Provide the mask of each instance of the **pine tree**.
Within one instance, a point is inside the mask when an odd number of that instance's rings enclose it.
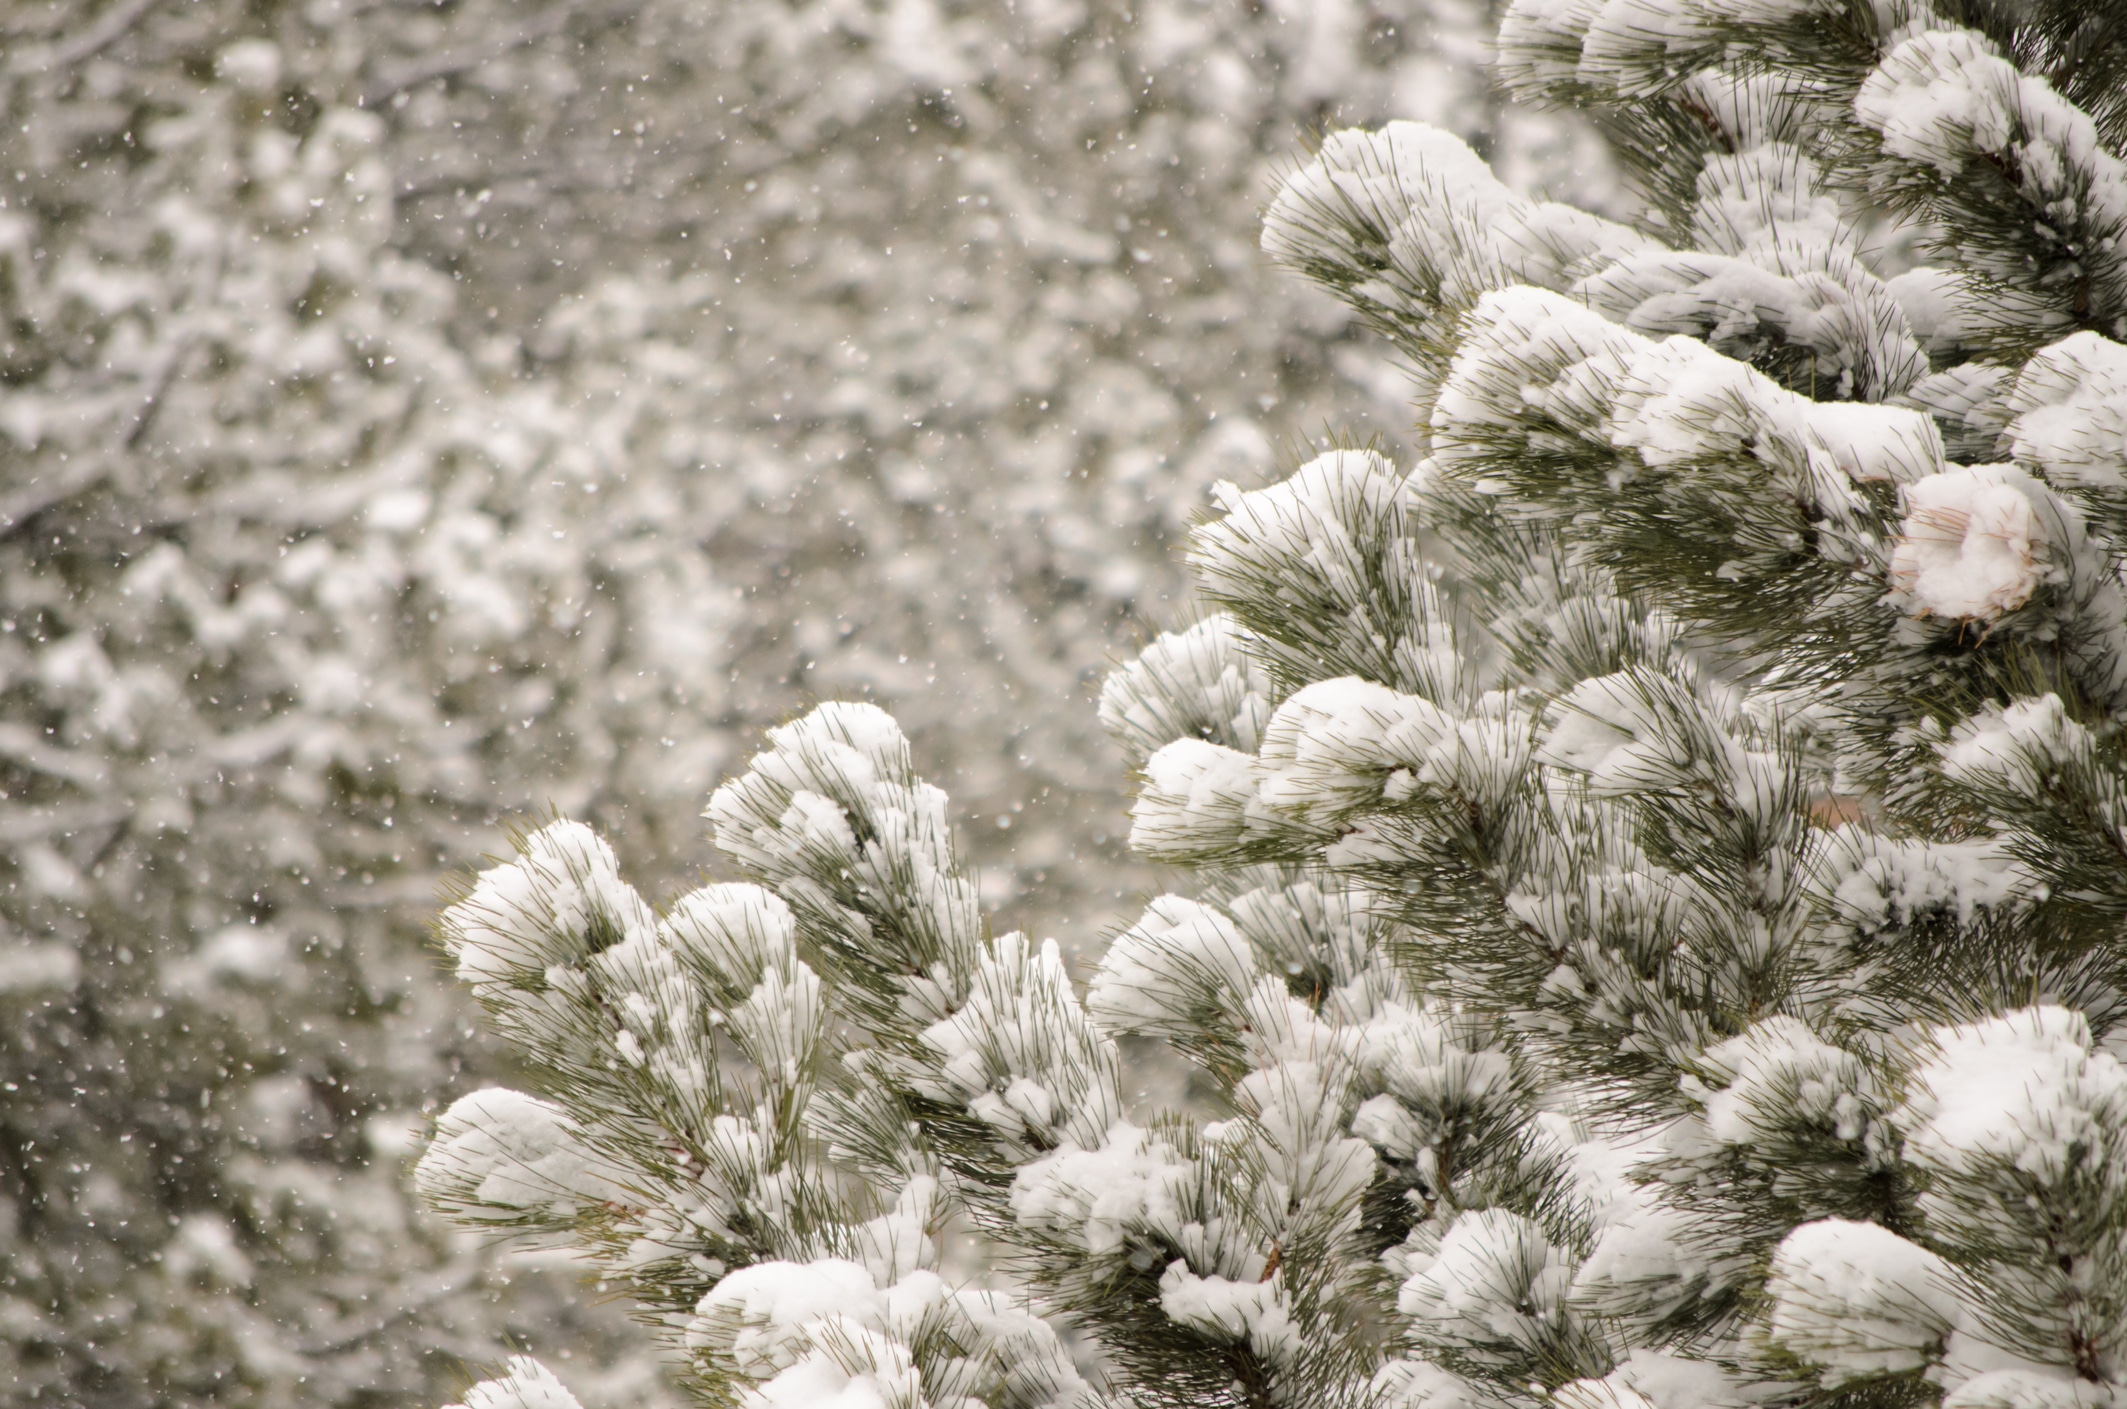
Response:
[[[1267,469],[1274,403],[1308,426],[1368,405],[1351,319],[1297,285],[1276,298],[1246,244],[1267,165],[1297,122],[1432,110],[1532,173],[1568,123],[1489,133],[1460,37],[1477,5],[785,3],[427,0],[62,0],[0,8],[0,861],[0,1382],[30,1404],[419,1403],[555,1309],[532,1296],[490,1307],[489,1261],[416,1217],[396,1185],[421,1108],[503,1069],[429,973],[421,935],[439,872],[502,844],[495,818],[551,805],[596,821],[640,875],[685,865],[679,840],[747,727],[836,692],[889,699],[986,819],[976,856],[986,894],[1036,889],[1035,911],[1098,915],[1131,880],[1066,859],[1116,849],[1113,766],[1086,711],[1027,725],[1013,701],[1085,691],[1135,608],[1173,589],[1168,550],[1205,481]]]
[[[1354,422],[1396,435],[1401,395],[1345,309],[1269,267],[1251,246],[1261,205],[1299,128],[1427,115],[1501,157],[1521,186],[1573,192],[1581,126],[1558,114],[1493,113],[1476,53],[1492,24],[1479,0],[1369,0],[1265,5],[1246,0],[1101,0],[1059,7],[972,0],[761,0],[711,7],[665,0],[543,42],[447,84],[416,85],[383,100],[405,137],[407,237],[428,260],[464,273],[462,309],[519,338],[528,374],[570,347],[549,312],[580,300],[664,334],[683,328],[719,374],[698,382],[679,433],[654,446],[670,472],[715,480],[725,504],[709,542],[720,583],[745,594],[728,630],[728,726],[746,737],[825,698],[867,699],[890,709],[977,825],[965,839],[986,894],[1087,948],[1153,874],[1123,850],[1123,774],[1087,708],[1029,709],[1031,700],[1091,698],[1105,671],[1185,589],[1175,550],[1211,481],[1260,478],[1275,469],[1280,440]],[[635,838],[622,791],[593,817],[641,879],[682,879],[675,838]],[[393,66],[470,46],[409,30]],[[684,311],[667,307],[665,270],[683,274],[696,297]]]
[[[2127,48],[2110,7],[1520,2],[1501,28],[1500,68],[1519,94],[1592,113],[1645,203],[1632,227],[1514,196],[1454,137],[1412,124],[1330,135],[1268,211],[1265,247],[1362,313],[1410,368],[1427,455],[1407,470],[1368,448],[1329,452],[1268,489],[1227,488],[1190,550],[1208,616],[1111,677],[1101,712],[1142,771],[1132,844],[1199,877],[1117,936],[1080,997],[1051,946],[987,931],[935,791],[888,717],[865,705],[829,705],[784,728],[708,808],[718,847],[750,879],[706,886],[654,912],[591,833],[565,822],[533,834],[444,917],[443,938],[494,1020],[537,1063],[540,1095],[484,1091],[451,1110],[419,1168],[424,1194],[465,1222],[585,1248],[688,1350],[709,1397],[773,1405],[1823,1405],[2028,1409],[2116,1404],[2127,1381],[2127,1067],[2122,1064],[2122,865],[2127,339]],[[1131,1110],[1116,1039],[1161,1038],[1202,1071],[1222,1119]],[[527,1360],[467,1397],[475,1409],[567,1402]],[[966,1233],[995,1250],[999,1281],[957,1285],[941,1250]]]
[[[643,553],[647,525],[687,525],[687,497],[646,476],[627,486],[620,446],[646,416],[561,374],[527,387],[453,334],[454,281],[396,247],[390,129],[348,94],[346,17],[127,5],[38,36],[53,14],[9,17],[7,185],[0,197],[0,694],[0,1372],[12,1402],[104,1405],[421,1403],[455,1380],[463,1359],[499,1356],[533,1297],[497,1312],[490,1256],[420,1214],[401,1188],[424,1112],[492,1058],[434,977],[420,940],[440,869],[477,854],[495,813],[547,797],[585,808],[643,752],[681,776],[701,749],[660,746],[702,698],[719,694],[713,628],[723,609],[693,552]]]

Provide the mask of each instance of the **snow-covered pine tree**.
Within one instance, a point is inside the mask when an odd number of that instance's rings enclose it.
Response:
[[[1116,937],[1081,999],[1049,946],[986,932],[934,791],[888,718],[867,706],[830,705],[785,728],[708,809],[718,845],[751,880],[707,886],[653,913],[587,830],[557,823],[479,881],[442,927],[462,974],[538,1067],[542,1095],[484,1091],[449,1112],[419,1170],[427,1197],[466,1222],[585,1247],[692,1356],[704,1393],[752,1406],[1339,1405],[1690,1409],[1767,1404],[2032,1409],[2118,1405],[2127,1384],[2127,862],[2123,857],[2127,498],[2127,48],[2117,7],[1614,0],[1516,6],[1501,31],[1502,71],[1523,95],[1591,110],[1645,197],[1637,229],[1514,196],[1456,139],[1413,124],[1330,136],[1270,209],[1265,246],[1367,316],[1411,368],[1428,456],[1405,471],[1370,450],[1339,450],[1254,493],[1227,488],[1191,553],[1209,615],[1111,678],[1102,713],[1143,771],[1132,842],[1201,878]],[[1202,1070],[1222,1120],[1131,1110],[1114,1041],[1159,1037]],[[567,1403],[529,1360],[469,1394],[468,1409]],[[956,1287],[938,1269],[956,1230],[989,1240],[996,1282]]]
[[[405,86],[388,98],[405,179],[401,224],[414,251],[463,275],[461,308],[485,335],[516,333],[531,376],[571,349],[549,290],[580,294],[712,361],[674,435],[645,446],[674,473],[714,483],[728,505],[707,541],[721,582],[745,595],[727,640],[730,727],[753,730],[832,697],[884,704],[977,826],[965,840],[987,896],[1085,946],[1153,875],[1122,853],[1123,776],[1089,708],[1027,709],[1026,701],[1087,696],[1144,618],[1164,619],[1183,582],[1175,549],[1212,481],[1270,475],[1284,434],[1360,422],[1393,431],[1401,397],[1347,310],[1266,265],[1252,247],[1262,199],[1300,126],[1424,116],[1500,156],[1518,187],[1575,191],[1576,120],[1488,103],[1481,54],[1493,24],[1490,0],[1089,0],[1061,5],[965,0],[651,0],[447,79]],[[401,19],[374,39],[378,75],[480,51],[446,9]],[[587,815],[639,872],[682,850],[634,831],[620,807]],[[676,307],[655,270],[684,270],[691,297]]]
[[[1340,309],[1259,267],[1249,243],[1264,170],[1297,122],[1435,114],[1525,172],[1573,126],[1542,118],[1490,132],[1475,65],[1478,0],[1112,0],[1057,6],[921,0],[544,0],[534,14],[510,0],[55,0],[0,8],[0,845],[0,1232],[0,1383],[28,1404],[411,1403],[551,1310],[520,1281],[499,1321],[474,1256],[412,1219],[398,1188],[398,1148],[420,1108],[492,1062],[417,948],[435,873],[495,844],[492,817],[553,802],[596,823],[643,872],[670,860],[742,728],[835,692],[893,700],[927,756],[993,824],[978,833],[985,888],[1095,927],[1129,876],[1060,865],[1073,850],[1119,851],[1114,768],[1088,710],[1030,720],[1012,701],[1076,693],[1103,667],[1133,603],[1164,600],[1178,576],[1166,550],[1208,481],[1269,470],[1273,404],[1296,425],[1356,417],[1376,396]]]
[[[654,792],[657,776],[711,776],[721,737],[685,729],[722,695],[717,644],[728,609],[690,535],[710,515],[689,485],[629,471],[699,366],[658,338],[630,339],[635,361],[573,327],[579,355],[526,385],[486,340],[454,338],[455,281],[395,247],[393,131],[359,103],[360,16],[290,5],[130,5],[16,8],[0,16],[0,467],[0,1380],[9,1404],[137,1406],[431,1403],[467,1358],[500,1356],[527,1310],[557,1305],[524,1280],[498,1310],[488,1257],[421,1214],[402,1188],[424,1111],[485,1060],[467,1010],[436,984],[422,941],[439,871],[478,854],[496,813],[626,789],[638,827],[685,826],[698,802]]]

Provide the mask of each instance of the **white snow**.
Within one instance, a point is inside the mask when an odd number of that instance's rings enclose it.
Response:
[[[506,1362],[504,1376],[480,1382],[470,1389],[462,1402],[446,1409],[581,1409],[579,1402],[563,1384],[546,1367],[530,1357],[516,1355]]]
[[[1976,786],[2004,786],[2034,794],[2060,766],[2089,763],[2096,743],[2088,727],[2069,717],[2061,697],[2051,694],[2017,700],[2005,706],[1991,704],[1954,726],[1939,752],[1945,777]]]
[[[1578,76],[1580,50],[1588,30],[1602,8],[1604,0],[1513,0],[1502,17],[1497,40],[1499,62],[1521,81],[1538,90],[1573,82]]]
[[[941,1189],[937,1179],[921,1174],[909,1180],[890,1210],[855,1227],[853,1239],[864,1266],[879,1286],[890,1287],[917,1271],[936,1267],[939,1250],[933,1229],[941,1219]]]
[[[1627,451],[1648,470],[1745,474],[1798,495],[1819,519],[1843,524],[1862,510],[1853,484],[1874,481],[1902,483],[1926,476],[1943,464],[1940,436],[1927,414],[1903,407],[1818,402],[1788,391],[1746,364],[1723,356],[1693,337],[1673,336],[1658,342],[1612,323],[1572,299],[1534,289],[1514,288],[1479,298],[1464,341],[1434,402],[1434,456],[1447,467],[1475,459],[1492,471],[1501,439],[1555,437],[1554,420],[1590,443]],[[1642,474],[1629,461],[1610,473],[1619,489]]]
[[[830,1316],[844,1316],[860,1324],[879,1325],[883,1314],[878,1285],[870,1272],[858,1264],[837,1258],[803,1263],[780,1261],[757,1263],[727,1275],[700,1300],[686,1336],[691,1347],[718,1351],[743,1375],[765,1380],[798,1361],[812,1345],[812,1326]]]
[[[1350,1034],[1353,1055],[1363,1071],[1403,1102],[1437,1112],[1477,1109],[1514,1098],[1514,1066],[1503,1049],[1463,1045],[1445,1014],[1416,1009],[1402,1002],[1392,1002]]]
[[[1235,1084],[1233,1102],[1249,1120],[1223,1123],[1229,1138],[1244,1138],[1262,1176],[1261,1193],[1273,1210],[1281,1207],[1347,1230],[1356,1226],[1359,1199],[1370,1183],[1378,1165],[1373,1149],[1363,1140],[1349,1137],[1342,1115],[1350,1071],[1328,1049],[1311,1056],[1289,1056],[1279,1053]]]
[[[512,985],[555,965],[589,957],[594,923],[611,928],[610,942],[626,938],[655,936],[655,917],[641,897],[621,878],[613,851],[589,827],[563,820],[526,837],[517,861],[484,871],[469,897],[446,912],[440,927],[464,980],[475,985]]]
[[[1808,203],[1801,194],[1753,189],[1716,192],[1722,206],[1699,217],[1724,222],[1723,244],[1734,245],[1738,253],[1655,250],[1620,258],[1578,282],[1568,292],[1628,327],[1653,336],[1680,334],[1702,337],[1717,351],[1746,352],[1770,337],[1813,353],[1812,388],[1822,399],[1809,415],[1844,404],[1837,397],[1873,403],[1898,395],[1927,372],[1927,359],[1891,292],[1855,255],[1837,230],[1836,209],[1827,196]],[[1735,171],[1761,177],[1767,167],[1750,166]],[[1814,220],[1831,228],[1812,230],[1803,220]],[[1774,223],[1792,217],[1794,225]]]
[[[1420,123],[1399,120],[1374,130],[1347,128],[1330,133],[1314,157],[1284,182],[1263,220],[1262,248],[1273,255],[1318,249],[1321,231],[1335,227],[1323,217],[1357,217],[1389,235],[1415,220],[1440,219],[1450,209],[1479,228],[1518,204],[1518,198],[1495,178],[1483,160],[1454,135]]]
[[[1265,217],[1262,248],[1289,264],[1305,267],[1328,258],[1358,281],[1356,296],[1385,306],[1416,323],[1468,306],[1484,292],[1522,283],[1558,288],[1603,259],[1655,247],[1654,242],[1630,228],[1560,204],[1531,202],[1510,191],[1461,139],[1423,124],[1399,120],[1372,131],[1344,130],[1330,134],[1315,157],[1284,182]],[[1385,254],[1398,277],[1358,279]],[[1421,293],[1415,303],[1404,289],[1411,284]]]
[[[1861,1059],[1819,1038],[1798,1018],[1778,1014],[1707,1050],[1701,1064],[1721,1086],[1703,1094],[1704,1119],[1713,1138],[1729,1145],[1749,1145],[1803,1124],[1829,1126],[1840,1139],[1857,1140],[1866,1132],[1875,1084]]]
[[[1993,622],[2026,604],[2039,587],[2064,575],[2052,560],[2057,547],[2043,498],[2044,488],[2014,465],[1956,466],[1904,486],[1902,495],[1905,512],[1889,563],[1889,600],[1912,616]]]
[[[1852,481],[1904,483],[1930,474],[1943,463],[1939,434],[1926,414],[1898,407],[1814,400],[1786,390],[1745,363],[1721,355],[1695,338],[1672,336],[1632,359],[1615,385],[1607,435],[1614,446],[1635,450],[1648,466],[1697,465],[1729,460],[1755,460],[1808,486],[1818,513],[1840,513],[1852,502],[1827,472],[1834,469]]]
[[[1759,1400],[1760,1394],[1711,1363],[1646,1348],[1633,1349],[1614,1370],[1600,1379],[1584,1379],[1564,1385],[1553,1395],[1553,1403],[1564,1409],[1740,1409]]]
[[[1288,698],[1273,713],[1262,742],[1260,796],[1265,806],[1305,817],[1318,812],[1332,814],[1380,801],[1395,770],[1424,770],[1431,749],[1454,729],[1454,721],[1431,701],[1352,676],[1312,683]]]
[[[1190,558],[1206,586],[1239,597],[1249,596],[1264,580],[1298,572],[1337,600],[1356,603],[1363,598],[1370,561],[1364,540],[1394,519],[1402,478],[1385,458],[1370,451],[1332,451],[1313,459],[1289,477],[1266,488],[1244,492],[1229,483],[1213,487],[1224,514],[1192,535]]]
[[[1147,1131],[1119,1121],[1098,1149],[1062,1148],[1022,1167],[1012,1185],[1009,1204],[1017,1221],[1045,1232],[1069,1236],[1094,1257],[1106,1256],[1121,1250],[1132,1233],[1148,1229],[1178,1239],[1183,1222],[1181,1192],[1195,1177],[1195,1168],[1171,1144]]]
[[[1709,155],[1697,178],[1697,199],[1693,212],[1693,234],[1701,248],[1735,256],[1753,250],[1838,247],[1846,238],[1837,198],[1824,188],[1816,162],[1791,142],[1773,141]]]
[[[1657,1312],[1681,1304],[1690,1294],[1693,1282],[1712,1271],[1713,1251],[1688,1215],[1664,1205],[1650,1195],[1626,1193],[1604,1208],[1593,1246],[1574,1271],[1569,1300],[1574,1307],[1595,1316],[1613,1315],[1620,1305]]]
[[[1249,635],[1229,616],[1220,612],[1181,632],[1162,633],[1135,661],[1109,675],[1103,685],[1098,712],[1103,726],[1123,744],[1133,763],[1140,763],[1171,740],[1200,736],[1244,752],[1254,752],[1269,714],[1270,682],[1248,649]]]
[[[1385,1364],[1375,1376],[1369,1389],[1379,1396],[1382,1409],[1475,1409],[1489,1401],[1472,1385],[1427,1359],[1395,1359]]]
[[[2094,241],[2115,240],[2127,229],[2127,165],[2106,149],[2091,118],[2055,92],[2043,78],[2023,73],[1981,35],[1968,29],[1935,29],[1918,33],[1898,44],[1862,84],[1853,106],[1858,119],[1879,132],[1886,152],[1932,167],[1945,178],[1954,178],[1975,158],[2007,159],[2020,174],[2021,194],[2034,205],[2068,214]]]
[[[1487,439],[1519,430],[1532,412],[1559,420],[1582,434],[1595,434],[1608,410],[1609,390],[1633,358],[1654,343],[1617,325],[1577,301],[1545,290],[1519,286],[1486,294],[1478,300],[1461,345],[1436,396],[1432,417],[1435,459],[1446,467],[1485,453]]]
[[[1121,1115],[1117,1057],[1108,1039],[1085,1020],[1054,939],[1035,944],[1017,932],[1000,936],[984,948],[968,982],[966,998],[952,1014],[924,1029],[921,1040],[937,1065],[913,1076],[916,1086],[935,1099],[957,1104],[1007,1137],[1044,1150],[1061,1143],[1084,1145],[1096,1143]]]
[[[746,982],[771,969],[787,972],[796,961],[796,922],[788,906],[780,897],[762,887],[747,883],[720,883],[693,889],[673,904],[658,931],[675,953],[690,955],[733,982]]]
[[[747,1409],[899,1409],[875,1375],[852,1375],[827,1354],[814,1353],[768,1382],[742,1393],[739,1403]]]
[[[2004,408],[2012,418],[2004,435],[2013,458],[2032,467],[2056,488],[2127,489],[2127,347],[2087,330],[2039,350],[2015,375]]]
[[[1535,755],[1540,761],[1585,775],[1589,792],[1598,797],[1623,796],[1643,790],[1671,788],[1689,780],[1698,785],[1717,784],[1731,807],[1743,815],[1767,815],[1780,805],[1782,769],[1778,758],[1766,750],[1745,747],[1717,711],[1727,702],[1712,692],[1680,698],[1673,681],[1649,673],[1626,671],[1584,680],[1553,704],[1555,716]]]
[[[739,1402],[743,1409],[905,1409],[922,1403],[922,1381],[907,1345],[841,1317],[825,1317],[814,1323],[814,1334],[821,1343],[776,1376],[742,1391]]]
[[[1862,933],[1872,933],[1938,911],[1954,915],[1960,923],[1969,923],[1978,911],[2005,907],[2030,897],[2038,877],[2011,856],[2001,840],[1991,838],[1966,842],[1930,842],[1917,838],[1893,838],[1859,828],[1843,828],[1826,877],[1840,918]],[[1990,761],[2016,757],[2007,738],[1981,738],[1987,731],[1984,716],[1960,726],[1946,752],[1945,772],[1953,777],[1972,778]]]
[[[1353,1134],[1378,1148],[1391,1159],[1409,1163],[1417,1159],[1429,1132],[1395,1095],[1383,1093],[1364,1100],[1354,1112],[1350,1125]]]
[[[958,1397],[1000,1379],[1015,1386],[1029,1405],[1072,1406],[1085,1388],[1051,1326],[994,1292],[955,1289],[933,1271],[905,1267],[894,1273],[828,1257],[805,1263],[783,1261],[759,1263],[728,1275],[701,1299],[683,1337],[688,1348],[743,1377],[739,1403],[752,1409],[815,1409],[819,1406],[970,1409],[980,1401]],[[893,1217],[927,1217],[937,1186],[928,1180],[907,1192]]]
[[[1866,1376],[1921,1369],[1940,1353],[1942,1342],[1963,1315],[1955,1293],[1955,1273],[1940,1257],[1875,1224],[1829,1219],[1802,1225],[1787,1236],[1776,1251],[1766,1293],[1772,1303],[1767,1325],[1771,1343],[1820,1368],[1827,1386]]]
[[[245,1254],[228,1220],[214,1213],[192,1213],[178,1219],[174,1234],[161,1251],[161,1271],[164,1276],[187,1286],[247,1288],[255,1284],[255,1263]]]
[[[631,1201],[616,1169],[585,1144],[579,1126],[559,1105],[524,1093],[500,1087],[479,1090],[457,1100],[440,1119],[432,1142],[415,1170],[415,1182],[423,1197],[469,1220],[507,1221],[527,1213],[569,1218],[586,1205]]]
[[[1637,778],[1673,775],[1682,760],[1671,759],[1663,746],[1664,722],[1644,683],[1627,671],[1581,681],[1555,705],[1555,717],[1537,753],[1539,761],[1585,773],[1604,791],[1629,790]]]
[[[1284,1302],[1282,1281],[1274,1275],[1266,1280],[1237,1281],[1219,1276],[1201,1277],[1191,1272],[1183,1259],[1176,1259],[1167,1266],[1160,1280],[1160,1301],[1163,1311],[1175,1321],[1217,1339],[1247,1343],[1273,1360],[1288,1357],[1295,1345],[1296,1331]]]
[[[1912,1074],[1905,1103],[1894,1117],[1904,1130],[1906,1158],[1943,1179],[1980,1178],[1989,1167],[2006,1167],[2039,1184],[2059,1185],[2072,1178],[2099,1178],[2120,1187],[2127,1173],[2118,1162],[2127,1144],[2127,1067],[2109,1053],[2095,1050],[2088,1022],[2082,1014],[2057,1006],[2039,1006],[1968,1024],[1934,1030],[1930,1048]]]
[[[1115,1032],[1181,1034],[1196,1031],[1202,1009],[1236,1005],[1254,987],[1259,971],[1249,945],[1230,919],[1208,904],[1166,894],[1155,899],[1137,922],[1111,941],[1088,988],[1085,1003],[1089,1015]]]
[[[1942,1409],[2112,1409],[2119,1403],[2117,1387],[2088,1380],[2065,1373],[2033,1367],[1989,1370],[1954,1385],[1942,1398]]]
[[[890,715],[870,704],[830,702],[768,733],[769,748],[754,756],[744,774],[717,788],[707,810],[718,846],[765,882],[825,899],[835,892],[869,887],[919,908],[909,919],[930,936],[946,969],[900,979],[911,1014],[932,1022],[950,1012],[958,997],[939,977],[955,982],[974,969],[983,925],[979,896],[957,861],[946,795],[914,774],[907,740]],[[858,842],[859,822],[868,839]]]
[[[1573,1269],[1561,1250],[1554,1249],[1534,1222],[1504,1210],[1488,1209],[1461,1214],[1443,1238],[1437,1253],[1401,1286],[1397,1306],[1426,1338],[1453,1344],[1487,1345],[1498,1341],[1533,1347],[1563,1314]]]
[[[1151,856],[1184,855],[1233,845],[1247,835],[1254,819],[1260,770],[1256,757],[1205,740],[1185,737],[1163,746],[1145,763],[1145,781],[1131,810],[1130,847]]]

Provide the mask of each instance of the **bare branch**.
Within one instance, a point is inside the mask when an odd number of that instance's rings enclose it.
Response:
[[[563,31],[577,16],[597,12],[599,18],[609,22],[624,19],[640,8],[640,0],[622,0],[621,4],[595,5],[579,0],[562,0],[516,28],[482,42],[449,49],[402,64],[386,67],[361,95],[360,103],[367,108],[381,105],[399,93],[436,79],[457,75]]]
[[[120,0],[81,33],[52,47],[25,50],[9,68],[18,73],[52,74],[61,72],[103,51],[133,28],[161,0]]]

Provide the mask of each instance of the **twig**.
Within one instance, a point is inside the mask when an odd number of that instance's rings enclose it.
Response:
[[[569,22],[592,7],[577,0],[561,0],[540,14],[500,37],[443,51],[381,72],[376,82],[364,89],[359,100],[363,107],[380,106],[399,93],[429,81],[458,74],[560,32]],[[617,20],[639,8],[641,0],[628,0],[607,8],[607,17]]]
[[[51,73],[64,70],[93,56],[117,41],[157,4],[160,0],[120,0],[81,33],[50,48],[24,52],[12,67],[19,73]]]
[[[351,1325],[344,1323],[297,1342],[292,1347],[298,1354],[312,1357],[339,1353],[384,1332],[396,1324],[414,1316],[478,1279],[482,1268],[474,1259],[460,1259],[457,1265],[429,1279],[426,1285],[416,1288],[393,1308]],[[399,1291],[407,1290],[402,1282]]]

